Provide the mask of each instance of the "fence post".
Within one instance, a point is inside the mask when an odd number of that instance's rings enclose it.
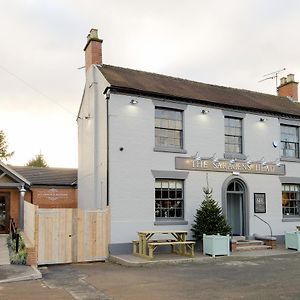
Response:
[[[19,233],[16,233],[16,253],[18,253],[19,247]]]

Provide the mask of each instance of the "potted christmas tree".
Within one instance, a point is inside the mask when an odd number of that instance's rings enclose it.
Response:
[[[228,224],[223,214],[221,209],[218,204],[213,198],[212,193],[212,189],[208,187],[203,188],[204,195],[204,199],[197,210],[192,226],[192,230],[194,238],[199,242],[203,241],[203,250],[204,254],[211,254],[212,256],[219,255],[229,255],[229,243],[230,239],[228,234],[231,232],[231,228]]]

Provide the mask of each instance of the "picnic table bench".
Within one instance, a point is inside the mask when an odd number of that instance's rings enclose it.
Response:
[[[155,250],[156,250],[158,246],[171,246],[171,251],[176,254],[188,256],[194,256],[194,249],[195,241],[186,241],[187,231],[169,230],[165,230],[161,231],[138,231],[139,240],[133,240],[133,254],[149,259],[153,259],[153,254]],[[154,234],[159,235],[168,235],[174,238],[158,239],[150,239]]]

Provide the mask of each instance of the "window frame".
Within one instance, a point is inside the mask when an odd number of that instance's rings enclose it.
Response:
[[[245,159],[246,157],[244,154],[244,114],[238,114],[240,113],[233,114],[235,113],[229,114],[225,114],[224,112],[224,151],[225,149],[224,156],[225,158],[229,158]],[[226,119],[232,119],[239,120],[241,124],[240,131],[241,129],[241,134],[240,136],[234,135],[230,135],[226,133]],[[227,136],[236,137],[240,137],[241,141],[240,145],[241,149],[241,152],[236,152],[226,151],[226,141],[226,137],[229,137]]]
[[[282,214],[283,220],[287,220],[300,219],[300,184],[290,183],[282,183],[281,190],[281,202]],[[284,210],[287,209],[292,209],[298,210],[298,214],[288,214],[284,213]],[[296,194],[295,197],[295,199],[291,199],[289,195],[289,197],[284,199],[283,197],[283,193],[292,193]],[[287,201],[287,203],[294,202],[295,202],[295,205],[293,206],[288,206],[288,207],[283,205],[283,201]],[[287,187],[288,185],[289,189],[287,190],[284,189],[285,185]],[[292,185],[294,187],[292,191],[291,189]],[[297,187],[297,191],[296,192],[295,187]],[[298,202],[298,206],[297,204]]]
[[[162,225],[158,223],[161,223],[180,222],[184,221],[185,207],[185,180],[183,179],[167,178],[155,178],[154,193],[155,191],[154,200],[154,215],[155,223],[158,225]],[[173,217],[168,216],[166,217],[157,217],[156,214],[156,205],[157,201],[181,201],[181,209],[180,207],[181,212],[181,216],[176,218],[176,208],[174,212],[175,216]],[[164,198],[162,197],[158,198],[156,197],[157,187],[156,188],[157,182],[161,182],[161,194],[163,189],[162,184],[164,182],[168,182],[168,195],[170,195],[170,181],[181,182],[182,187],[181,191],[181,195],[180,199],[177,197],[170,198],[172,197]],[[175,193],[177,192],[177,188],[175,188]],[[170,212],[170,208],[168,208],[168,212]]]
[[[280,123],[280,155],[281,159],[286,160],[298,160],[300,159],[300,155],[299,150],[300,150],[299,145],[300,140],[299,131],[299,126],[291,124]],[[283,140],[282,132],[282,128],[284,127],[295,128],[296,130],[296,132],[297,142],[290,142],[292,141]],[[283,143],[290,143],[295,145],[297,149],[295,149],[295,156],[289,156],[285,155],[287,149],[283,147],[282,146]]]
[[[185,104],[174,102],[163,100],[154,100],[153,98],[152,102],[154,107],[154,135],[153,133],[154,139],[154,146],[153,151],[156,152],[161,152],[180,153],[185,154],[188,152],[184,149],[185,143],[185,115],[184,113],[187,107],[187,104]],[[155,136],[155,124],[155,112],[156,108],[166,109],[173,110],[181,111],[182,115],[182,148],[178,148],[165,146],[160,146],[156,145]]]

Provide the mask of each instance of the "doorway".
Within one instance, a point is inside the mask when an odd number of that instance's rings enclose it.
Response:
[[[232,234],[238,236],[242,236],[246,235],[246,215],[245,186],[242,181],[238,179],[233,179],[235,180],[230,181],[227,187],[226,196],[226,202],[227,220],[230,225],[232,229]]]
[[[7,233],[9,233],[9,221],[10,217],[9,212],[9,206],[10,194],[8,193],[0,193],[0,234]]]

